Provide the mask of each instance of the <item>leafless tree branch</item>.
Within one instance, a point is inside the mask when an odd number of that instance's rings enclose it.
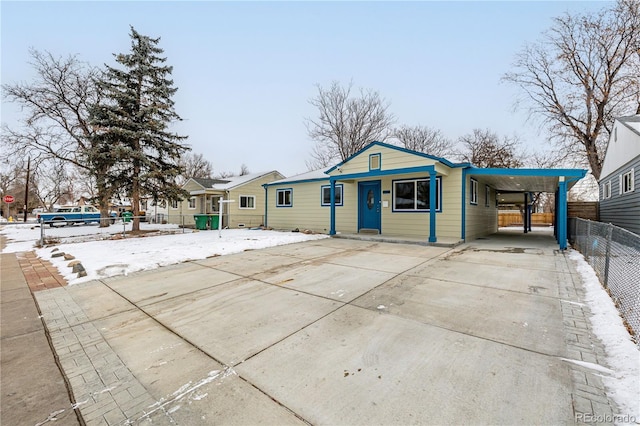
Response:
[[[319,117],[315,119],[307,118],[305,121],[309,136],[316,144],[311,154],[311,161],[306,162],[309,169],[317,169],[346,159],[372,142],[386,140],[390,135],[395,118],[388,110],[388,104],[376,91],[361,89],[358,96],[352,96],[353,82],[344,88],[335,80],[327,90],[318,85],[318,95],[308,102],[318,109]]]
[[[539,42],[528,45],[517,55],[514,64],[515,71],[503,75],[503,80],[514,84],[521,89],[522,96],[520,100],[533,115],[541,119],[558,150],[577,158],[582,158],[584,164],[588,164],[594,176],[599,179],[610,131],[615,117],[640,112],[640,29],[639,2],[632,0],[621,0],[613,6],[594,14],[567,14],[555,19],[554,23]]]

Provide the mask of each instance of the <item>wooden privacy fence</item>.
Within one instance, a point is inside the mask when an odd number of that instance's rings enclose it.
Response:
[[[499,227],[518,226],[523,226],[523,218],[521,213],[517,212],[499,212],[498,221]],[[553,224],[554,220],[554,213],[532,213],[531,217],[532,219],[532,226],[548,226]]]

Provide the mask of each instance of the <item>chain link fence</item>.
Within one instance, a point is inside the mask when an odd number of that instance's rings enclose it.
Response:
[[[590,265],[595,271],[604,287],[608,290],[615,304],[634,335],[636,343],[640,347],[640,236],[624,229],[609,224],[576,218],[569,218],[569,240],[573,247],[582,253]]]
[[[221,219],[217,213],[207,214],[174,214],[158,213],[151,215],[137,216],[140,222],[140,233],[187,233],[196,231],[226,229],[251,229],[261,226],[264,222],[264,215],[237,215],[223,214]],[[99,223],[93,222],[89,224],[60,221],[42,226],[35,218],[31,218],[27,223],[40,228],[40,246],[49,243],[69,239],[72,234],[76,239],[83,234],[83,228],[87,226],[97,228]],[[134,217],[130,212],[122,212],[120,216],[108,218],[109,227],[100,228],[100,232],[88,229],[86,235],[94,235],[94,239],[117,238],[127,238],[131,236]],[[9,225],[19,225],[26,223],[20,221],[5,223]]]

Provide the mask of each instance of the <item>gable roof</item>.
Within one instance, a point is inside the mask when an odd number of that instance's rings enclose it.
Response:
[[[203,187],[203,189],[222,190],[230,190],[261,178],[267,175],[274,173],[282,177],[285,177],[274,169],[272,171],[252,173],[241,176],[233,176],[223,179],[213,179],[191,178],[194,181]]]
[[[640,156],[640,114],[636,115],[616,118],[609,139],[601,170],[600,181],[608,178],[619,169],[634,159]]]
[[[381,146],[390,149],[437,161],[452,168],[457,167],[466,167],[470,165],[469,163],[455,163],[443,158],[420,152],[378,141],[375,141],[367,145],[357,152],[353,154],[346,159],[327,170],[326,173],[329,173],[345,164],[355,157],[359,155],[366,150],[376,146]]]
[[[222,184],[230,182],[227,180],[222,179],[204,178],[192,178],[193,180],[199,184],[204,188],[210,188],[214,186],[216,184]]]
[[[636,115],[623,117],[618,118],[618,121],[627,127],[632,131],[640,136],[640,114]]]
[[[278,180],[266,184],[263,186],[269,186],[277,184],[291,183],[296,182],[296,183],[305,182],[329,180],[330,176],[326,174],[325,169],[316,170],[295,175],[291,177]]]

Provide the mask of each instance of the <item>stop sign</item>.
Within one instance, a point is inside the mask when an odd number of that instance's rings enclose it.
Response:
[[[14,196],[10,195],[6,195],[3,197],[3,201],[6,203],[13,203],[15,200]]]

